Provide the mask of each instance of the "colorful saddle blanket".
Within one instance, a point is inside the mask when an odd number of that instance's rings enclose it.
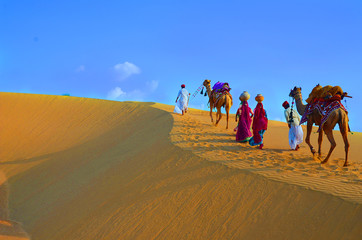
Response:
[[[321,122],[319,126],[318,133],[321,130],[323,125],[327,120],[330,114],[330,113],[339,108],[342,108],[348,115],[348,112],[340,101],[340,97],[334,97],[328,100],[320,99],[314,99],[313,103],[308,103],[305,111],[300,122],[300,125],[308,120],[308,115],[309,115],[316,109],[319,111],[322,116],[322,118]]]
[[[215,92],[215,98],[216,100],[214,104],[214,108],[215,108],[219,100],[222,99],[223,96],[225,95],[229,95],[229,96],[231,99],[232,102],[232,96],[228,90],[225,90],[220,92]]]
[[[215,83],[212,89],[215,91],[219,90],[223,88],[224,83],[217,81],[219,82]]]
[[[227,83],[218,82],[214,84],[213,89],[212,91],[215,92],[220,92],[229,91],[232,89],[230,88],[228,83]]]
[[[213,89],[211,94],[214,94],[215,100],[214,106],[215,108],[217,104],[220,99],[226,94],[230,96],[230,97],[232,101],[232,97],[229,91],[231,90],[228,83],[218,82],[214,84]]]

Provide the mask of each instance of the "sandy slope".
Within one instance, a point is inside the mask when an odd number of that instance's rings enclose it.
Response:
[[[300,153],[303,157],[287,151],[287,144],[266,138],[267,150],[262,152],[233,142],[233,133],[220,127],[216,128],[208,124],[207,113],[194,110],[184,118],[171,114],[172,106],[146,103],[124,103],[71,97],[0,93],[1,130],[0,137],[0,169],[6,176],[10,191],[8,202],[10,217],[5,216],[7,197],[0,198],[0,211],[5,217],[22,223],[25,230],[34,239],[360,239],[362,235],[362,213],[361,202],[360,166],[351,153],[352,168],[339,170],[334,159],[327,167],[322,167],[309,157],[304,147]],[[356,187],[354,198],[339,189],[343,181],[339,178],[344,178],[346,187]],[[324,183],[314,183],[314,178],[321,180],[337,180],[337,185],[330,184],[324,189],[317,188]],[[283,139],[286,132],[277,126],[271,126],[270,132]],[[309,177],[307,182],[298,185],[298,181],[290,183],[291,179],[303,180]],[[3,179],[0,190],[7,194],[7,187]],[[361,139],[357,133],[355,143],[361,147]],[[275,171],[284,176],[297,175],[290,177],[276,177]],[[332,175],[324,177],[329,169]],[[0,226],[0,235],[5,233]],[[303,167],[311,170],[303,172]],[[275,172],[268,175],[263,172]],[[314,167],[319,168],[312,173]]]
[[[0,173],[0,240],[6,240],[4,239],[13,240],[22,240],[29,239],[27,234],[24,231],[19,223],[9,220],[8,201],[9,193],[8,184],[7,184],[5,175],[1,172]]]
[[[360,154],[360,150],[362,146],[362,134],[357,132],[349,135],[350,146],[349,157],[349,167],[343,167],[345,152],[343,140],[339,131],[333,131],[337,145],[330,159],[327,164],[320,164],[320,159],[313,159],[312,155],[307,144],[303,143],[300,150],[296,152],[291,150],[288,143],[288,128],[286,123],[273,121],[269,121],[269,129],[265,134],[264,150],[260,150],[253,147],[246,143],[235,143],[235,133],[231,130],[225,130],[225,118],[217,128],[213,127],[210,122],[210,117],[202,111],[193,110],[190,114],[183,117],[179,116],[175,116],[176,122],[171,133],[171,139],[174,144],[181,147],[209,160],[224,164],[233,168],[245,169],[272,179],[297,185],[331,194],[356,203],[362,204],[362,159]],[[322,157],[326,155],[329,150],[329,141],[325,136],[322,148]],[[312,143],[317,150],[317,141],[318,135],[315,128],[312,137]],[[236,126],[235,119],[235,115],[231,119],[233,120],[232,129]],[[305,134],[307,129],[303,125]]]

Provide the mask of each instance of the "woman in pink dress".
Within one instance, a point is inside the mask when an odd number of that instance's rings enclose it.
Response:
[[[239,99],[241,100],[240,108],[237,111],[235,120],[239,119],[237,128],[236,139],[237,142],[245,142],[249,141],[252,136],[252,134],[250,130],[251,123],[252,121],[253,113],[250,107],[249,106],[247,101],[250,97],[249,93],[245,91],[240,95]]]

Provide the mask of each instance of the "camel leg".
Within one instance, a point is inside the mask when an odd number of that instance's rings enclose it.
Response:
[[[329,129],[325,130],[325,132],[331,144],[330,149],[327,156],[326,157],[322,162],[322,164],[327,162],[329,159],[333,151],[336,146],[336,143],[334,139],[332,129]]]
[[[314,156],[316,152],[312,145],[311,145],[310,141],[310,137],[312,129],[313,123],[312,121],[308,119],[307,126],[307,134],[305,140],[305,141],[310,148],[311,151],[313,155]]]
[[[218,120],[219,116],[218,110],[216,110],[216,119],[215,126],[219,125],[218,124]]]
[[[323,130],[321,129],[319,133],[318,140],[318,153],[320,159],[321,157],[321,147],[323,139]]]
[[[226,121],[227,119],[226,129],[228,129],[229,114],[230,107],[228,106],[225,107],[226,113]]]
[[[213,111],[213,105],[210,101],[210,112],[211,122],[213,122],[212,109]]]
[[[345,167],[348,166],[348,158],[349,146],[348,135],[349,127],[348,122],[347,124],[345,120],[342,120],[342,123],[339,123],[340,131],[342,135],[344,141],[345,147],[345,161],[343,166]]]
[[[218,108],[217,111],[217,119],[215,125],[216,126],[217,126],[222,117],[221,108]]]

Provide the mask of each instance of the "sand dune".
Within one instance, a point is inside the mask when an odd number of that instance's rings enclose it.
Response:
[[[0,184],[0,216],[5,219],[0,221],[0,239],[10,237],[3,228],[10,225],[10,219],[22,223],[23,228],[32,239],[356,239],[362,238],[361,178],[361,164],[357,150],[362,141],[360,133],[351,136],[351,167],[341,168],[340,142],[329,164],[324,166],[313,160],[304,144],[300,152],[289,152],[286,138],[287,130],[282,123],[272,123],[265,139],[266,149],[262,151],[235,143],[232,130],[224,130],[223,120],[218,128],[209,123],[207,112],[192,110],[184,117],[172,114],[173,107],[160,104],[129,102],[117,102],[71,97],[5,93],[0,93],[0,150],[0,169],[6,177]],[[19,233],[19,239],[27,237]]]

